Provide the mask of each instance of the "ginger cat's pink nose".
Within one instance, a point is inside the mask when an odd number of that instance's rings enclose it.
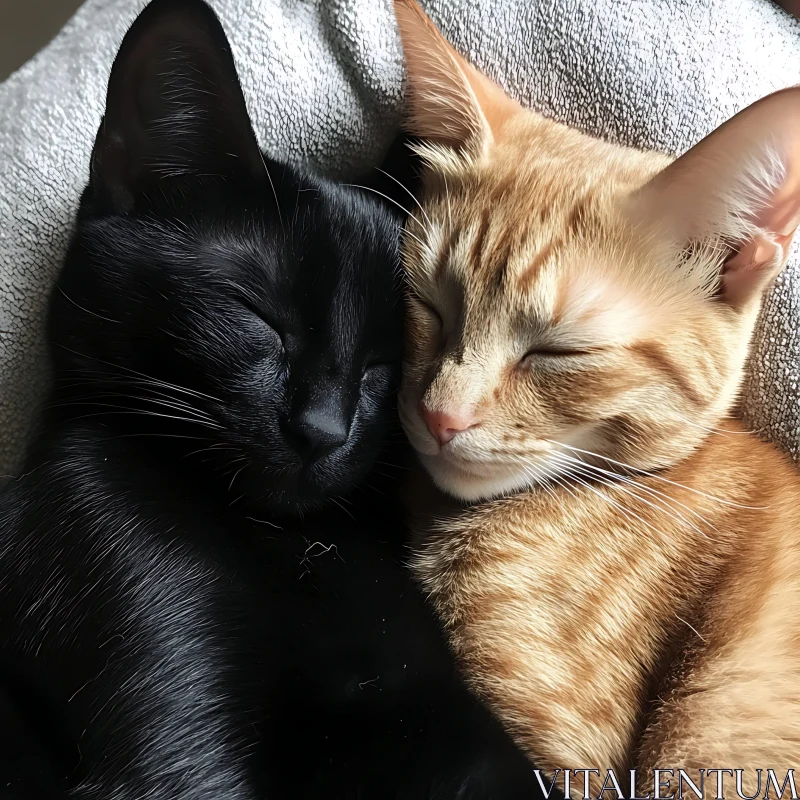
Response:
[[[479,424],[480,420],[472,413],[455,414],[438,411],[432,411],[420,402],[419,411],[428,429],[442,447],[449,442],[459,433],[467,430]]]

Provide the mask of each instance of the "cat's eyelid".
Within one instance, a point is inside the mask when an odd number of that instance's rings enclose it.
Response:
[[[392,369],[398,361],[396,362],[388,358],[383,359],[379,359],[368,361],[363,368],[363,374],[378,369]]]
[[[566,358],[599,354],[608,350],[608,346],[598,345],[594,345],[582,347],[564,347],[544,345],[539,345],[528,350],[522,358],[523,361],[536,356],[545,357],[562,357]]]
[[[278,328],[274,322],[267,318],[264,312],[248,299],[240,296],[238,299],[242,306],[258,318],[280,338],[283,343],[284,339],[284,333]]]
[[[264,312],[259,307],[246,297],[240,297],[237,298],[242,305],[249,311],[260,318],[271,327],[275,327],[265,316]]]
[[[437,317],[441,322],[443,318],[441,312],[428,300],[422,297],[416,292],[410,292],[409,297],[415,302],[426,309]]]

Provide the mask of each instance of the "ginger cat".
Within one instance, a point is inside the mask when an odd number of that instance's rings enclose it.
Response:
[[[676,161],[599,141],[524,109],[455,52],[413,0],[394,0],[408,68],[408,119],[425,163],[419,210],[407,226],[403,257],[409,284],[406,363],[399,407],[405,430],[441,494],[434,509],[421,502],[416,573],[435,604],[469,680],[543,771],[636,768],[644,785],[652,786],[646,770],[673,767],[702,780],[701,769],[745,769],[743,789],[753,791],[757,769],[800,767],[800,477],[787,457],[743,429],[732,416],[751,335],[765,289],[783,267],[800,215],[800,88],[778,92],[744,110]],[[597,796],[603,778],[591,774],[591,795]]]

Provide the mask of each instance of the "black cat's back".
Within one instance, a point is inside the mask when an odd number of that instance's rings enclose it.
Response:
[[[251,689],[269,668],[263,661],[271,605],[246,543],[205,509],[202,496],[187,487],[185,494],[171,471],[135,457],[135,446],[96,438],[92,431],[80,436],[73,430],[63,443],[53,442],[52,457],[6,489],[0,502],[3,578],[0,584],[0,607],[15,611],[0,616],[3,685],[13,693],[48,756],[59,785],[78,797],[138,797],[256,798],[257,772],[248,765],[258,738],[241,734],[264,713]],[[66,458],[59,445],[73,454]]]

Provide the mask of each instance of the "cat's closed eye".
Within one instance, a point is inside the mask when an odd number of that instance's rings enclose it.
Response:
[[[573,348],[541,345],[527,351],[520,361],[520,366],[526,366],[534,359],[571,358],[582,356],[590,355],[598,352],[599,348]]]
[[[396,367],[400,362],[384,357],[379,357],[366,363],[363,370],[364,375],[371,372],[383,370],[390,370]]]
[[[278,325],[269,319],[265,313],[249,300],[244,298],[238,298],[242,305],[251,315],[260,321],[270,334],[274,335],[280,341],[282,346],[285,346],[284,337]]]
[[[444,325],[441,313],[428,301],[415,292],[409,296],[415,307],[428,317],[430,321],[436,323],[440,328]]]
[[[387,359],[377,361],[368,363],[364,366],[361,378],[361,386],[368,388],[375,386],[382,386],[389,383],[392,379],[395,371],[399,366],[399,361],[394,363]]]

